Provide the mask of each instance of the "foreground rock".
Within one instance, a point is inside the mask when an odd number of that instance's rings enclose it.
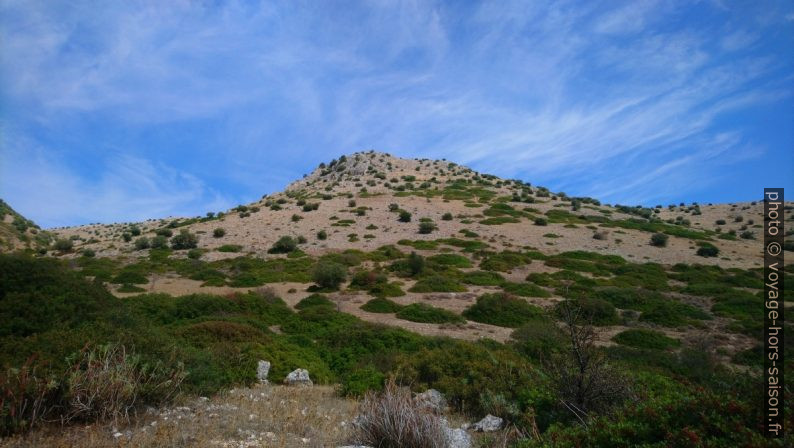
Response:
[[[257,368],[257,379],[260,383],[264,384],[268,384],[268,376],[271,365],[269,361],[259,360]]]
[[[424,392],[417,394],[414,398],[414,400],[420,408],[423,408],[438,414],[443,413],[447,408],[447,401],[440,392],[434,389],[429,389]]]
[[[481,420],[473,425],[472,428],[474,431],[483,432],[492,432],[497,431],[502,428],[503,423],[503,419],[489,414]]]
[[[305,386],[303,387],[313,386],[313,383],[309,376],[309,372],[305,369],[297,369],[292,372],[288,374],[283,383],[289,386]]]
[[[473,444],[471,436],[463,429],[458,428],[454,429],[450,428],[446,418],[441,418],[447,442],[447,448],[471,448]]]

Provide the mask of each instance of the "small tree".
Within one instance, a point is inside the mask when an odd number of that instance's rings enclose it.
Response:
[[[187,230],[183,228],[180,233],[172,238],[171,241],[172,248],[176,250],[182,250],[196,248],[198,241],[198,237]]]
[[[213,237],[218,238],[222,238],[226,233],[225,229],[220,227],[213,230]]]
[[[319,262],[315,268],[313,274],[313,279],[317,285],[323,288],[337,289],[341,283],[345,281],[347,275],[347,271],[346,267],[338,263],[330,262]]]
[[[652,246],[661,247],[666,247],[669,237],[668,235],[661,233],[656,233],[651,236],[650,243]]]
[[[403,210],[399,212],[399,221],[402,222],[406,223],[411,221],[412,215],[411,213],[405,210]]]
[[[278,254],[279,253],[289,253],[295,251],[297,248],[297,242],[292,237],[288,236],[282,236],[279,240],[274,243],[272,247],[268,251],[268,253]]]
[[[562,405],[576,416],[580,421],[585,422],[589,412],[605,412],[619,404],[630,395],[626,380],[609,365],[603,351],[595,345],[596,335],[592,325],[584,321],[584,314],[574,300],[565,300],[558,308],[561,319],[565,325],[565,331],[569,345],[566,353],[553,356],[546,367],[552,372],[552,378]]]

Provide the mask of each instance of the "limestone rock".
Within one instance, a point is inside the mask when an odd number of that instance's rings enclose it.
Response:
[[[260,383],[267,384],[268,382],[268,376],[271,365],[269,361],[259,360],[257,368],[257,378]]]
[[[472,429],[479,432],[493,432],[498,430],[502,427],[503,419],[489,414],[480,421],[476,423],[472,427]]]
[[[296,369],[287,375],[284,381],[285,384],[291,386],[312,386],[313,383],[309,376],[309,372],[305,369]]]
[[[421,407],[429,410],[435,413],[443,413],[447,407],[447,402],[441,393],[434,389],[429,389],[424,392],[417,394],[414,398],[415,402]]]

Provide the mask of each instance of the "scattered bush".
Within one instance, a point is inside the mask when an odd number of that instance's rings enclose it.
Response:
[[[297,241],[289,236],[283,236],[273,244],[273,245],[268,251],[268,253],[275,254],[280,254],[294,252],[297,248]]]
[[[476,304],[470,306],[463,312],[463,316],[470,320],[483,323],[505,327],[515,328],[534,320],[540,320],[543,315],[542,309],[514,296],[503,293],[496,293],[494,294],[485,294],[478,298]]]
[[[622,332],[613,337],[614,341],[620,344],[636,348],[656,350],[663,350],[680,346],[680,341],[669,337],[660,332],[647,329],[630,329]]]
[[[171,240],[171,245],[172,249],[177,250],[182,250],[196,248],[198,243],[198,237],[194,234],[183,228],[178,235],[174,236]]]
[[[441,275],[430,275],[419,280],[409,291],[414,292],[466,292],[466,287],[461,284],[455,279]]]
[[[317,232],[316,236],[318,240],[326,240],[328,235],[327,236],[327,232],[325,230],[321,230]]]
[[[236,253],[241,251],[242,250],[242,246],[240,245],[226,244],[217,248],[217,251],[222,252],[227,252]]]
[[[427,234],[431,233],[436,229],[436,225],[432,222],[426,221],[424,221],[419,223],[419,233],[422,234]]]
[[[213,231],[213,237],[216,238],[222,238],[226,233],[225,229],[218,227],[220,228],[215,228]]]
[[[361,306],[361,309],[368,312],[377,313],[395,313],[402,309],[402,305],[397,304],[393,301],[386,298],[375,298],[368,301],[368,302]]]
[[[406,223],[411,221],[412,215],[410,212],[403,210],[399,212],[399,216],[398,221]]]
[[[703,243],[696,252],[696,255],[704,257],[716,257],[719,253],[719,249],[715,246],[707,243]]]
[[[661,247],[666,247],[669,237],[668,235],[661,233],[655,233],[651,236],[650,243],[652,246]]]
[[[153,249],[159,249],[166,248],[168,245],[168,241],[166,237],[161,235],[157,235],[150,240],[150,247]]]
[[[542,217],[538,217],[534,219],[534,224],[538,226],[546,226],[548,222],[547,219],[546,219]]]
[[[438,324],[447,323],[462,323],[466,320],[459,315],[447,310],[420,303],[414,303],[403,307],[396,313],[396,317],[406,320],[423,323],[434,323]]]
[[[319,287],[330,289],[337,289],[341,283],[345,281],[347,274],[347,269],[343,264],[325,261],[317,264],[313,272],[313,280]]]
[[[441,219],[445,221],[449,221],[453,220],[453,214],[448,212],[443,214]]]
[[[71,240],[67,239],[57,239],[54,243],[53,248],[58,251],[63,252],[69,252],[73,249],[73,244]]]
[[[136,239],[134,243],[135,248],[138,250],[142,250],[147,249],[150,247],[150,243],[148,238],[144,237],[139,237],[141,238]]]

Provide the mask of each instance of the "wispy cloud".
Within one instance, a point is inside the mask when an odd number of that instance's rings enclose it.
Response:
[[[453,4],[419,0],[336,7],[330,3],[260,2],[197,3],[193,2],[119,3],[101,8],[87,1],[64,4],[12,1],[3,3],[0,44],[5,62],[0,69],[4,120],[17,131],[3,135],[5,166],[25,165],[51,180],[33,184],[22,178],[0,180],[1,194],[14,203],[25,202],[32,218],[56,223],[118,219],[180,212],[192,215],[225,203],[248,201],[280,188],[318,163],[346,152],[373,148],[407,156],[442,157],[505,176],[515,176],[615,202],[664,200],[701,192],[719,192],[726,175],[791,141],[791,131],[764,129],[758,116],[765,107],[781,111],[792,100],[791,24],[783,3],[765,8],[726,4],[646,1],[599,4],[565,1],[549,5],[520,1]],[[44,197],[66,191],[73,197],[103,196],[104,205],[75,215],[67,206],[45,212]],[[738,180],[756,188],[759,178]],[[113,182],[114,175],[132,182]]]

